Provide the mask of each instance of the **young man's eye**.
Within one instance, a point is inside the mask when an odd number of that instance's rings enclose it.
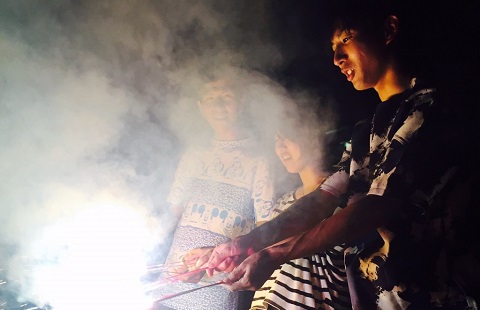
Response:
[[[348,42],[353,36],[347,36],[342,39],[342,43],[344,43],[344,44]]]

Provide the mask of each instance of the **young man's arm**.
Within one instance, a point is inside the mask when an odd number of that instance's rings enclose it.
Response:
[[[401,207],[401,201],[391,198],[373,195],[368,195],[323,221],[311,229],[276,245],[264,249],[251,255],[230,273],[225,280],[231,290],[257,290],[278,266],[295,258],[299,258],[319,252],[343,243],[354,240],[388,223],[391,219],[399,214]]]
[[[238,237],[232,241],[217,246],[213,252],[208,263],[209,270],[209,274],[213,273],[213,269],[222,270],[231,269],[232,260],[236,264],[248,255],[261,250],[288,238],[297,235],[310,229],[332,214],[335,209],[339,204],[339,199],[334,195],[321,188],[301,198],[284,212],[272,220],[267,222],[253,230],[248,234]]]
[[[290,207],[272,220],[265,223],[248,234],[238,237],[237,240],[240,246],[247,246],[256,252],[294,235],[307,231],[332,214],[335,209],[339,204],[339,199],[330,193],[321,189],[319,189],[314,192],[301,198]]]

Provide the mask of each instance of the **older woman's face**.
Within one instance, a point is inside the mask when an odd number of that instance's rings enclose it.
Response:
[[[236,95],[228,83],[224,80],[220,80],[206,84],[202,98],[198,103],[201,113],[213,129],[215,131],[227,130],[233,128],[237,123],[239,115],[241,112],[241,105],[238,103]]]

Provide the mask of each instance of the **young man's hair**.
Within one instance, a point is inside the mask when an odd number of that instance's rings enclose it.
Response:
[[[419,65],[417,59],[418,51],[416,50],[418,37],[415,22],[415,1],[411,0],[325,0],[324,16],[327,32],[330,36],[336,30],[356,30],[367,36],[373,42],[382,42],[385,37],[385,23],[388,16],[392,15],[397,17],[399,21],[398,32],[389,47],[399,62],[404,71],[414,76]]]
[[[330,13],[331,18],[332,32],[337,29],[344,30],[349,30],[354,29],[376,36],[383,36],[383,32],[382,30],[387,16],[392,14],[397,15],[399,14],[398,10],[394,4],[394,1],[382,0],[339,0],[337,1],[331,1],[329,14]]]

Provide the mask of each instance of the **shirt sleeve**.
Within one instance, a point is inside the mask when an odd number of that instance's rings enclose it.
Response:
[[[188,187],[188,182],[189,160],[189,155],[187,151],[181,158],[175,172],[174,180],[170,189],[170,191],[167,197],[167,202],[172,205],[177,206],[182,205],[184,198],[185,191]]]
[[[259,161],[256,171],[253,184],[252,197],[254,206],[256,222],[264,221],[268,220],[270,214],[274,208],[274,204],[275,194],[273,177],[271,169],[269,164],[267,160],[263,159]]]
[[[364,188],[367,183],[368,173],[368,156],[369,150],[368,143],[370,129],[370,123],[367,118],[356,123],[351,139],[345,144],[345,148],[341,158],[337,165],[337,171],[327,178],[320,188],[328,192],[337,197],[345,196],[344,197],[347,201],[351,195],[350,193],[364,192],[368,191]]]
[[[346,193],[348,185],[348,174],[344,169],[340,169],[328,177],[320,187],[320,189],[330,193],[338,198],[342,196],[342,195]]]

